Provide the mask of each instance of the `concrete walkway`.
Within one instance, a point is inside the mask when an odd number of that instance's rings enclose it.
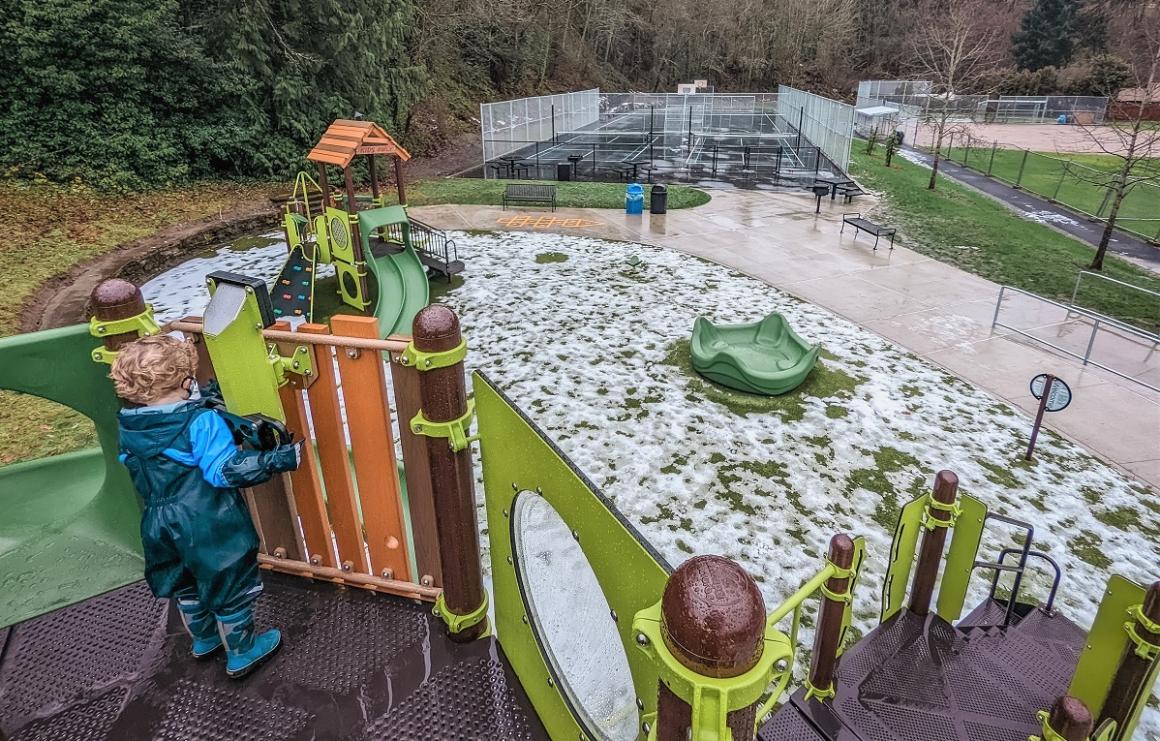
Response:
[[[821,215],[814,216],[814,199],[808,195],[731,190],[713,192],[713,200],[703,207],[673,211],[663,216],[628,216],[617,210],[561,209],[556,212],[504,212],[499,207],[446,205],[412,208],[412,214],[433,225],[449,229],[538,230],[649,243],[697,255],[754,276],[782,290],[839,314],[1033,414],[1038,403],[1027,388],[1033,376],[1047,371],[1067,381],[1076,398],[1066,410],[1048,416],[1046,425],[1160,490],[1160,394],[1004,332],[990,330],[1000,286],[900,246],[891,251],[883,243],[875,253],[865,235],[853,240],[849,229],[840,237],[842,206],[824,200]],[[1004,302],[1003,321],[1065,345],[1087,335],[1059,311],[1054,315],[1036,302],[1017,298]],[[1101,333],[1099,360],[1160,385],[1160,353]],[[871,201],[864,197],[855,208],[870,211]]]
[[[1024,190],[1017,189],[1001,181],[948,160],[940,159],[939,173],[980,191],[1027,218],[1047,225],[1095,248],[1099,245],[1104,229],[1103,222],[1086,218],[1058,204]],[[1116,228],[1109,244],[1109,250],[1144,268],[1160,273],[1160,248]],[[930,166],[933,162],[933,155],[907,147],[905,151],[907,158]]]

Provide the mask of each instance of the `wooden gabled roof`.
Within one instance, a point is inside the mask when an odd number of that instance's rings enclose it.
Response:
[[[405,161],[410,159],[410,154],[389,135],[383,128],[373,122],[365,121],[338,119],[331,124],[307,157],[311,162],[334,165],[345,169],[356,155],[367,155],[371,154],[396,156]]]

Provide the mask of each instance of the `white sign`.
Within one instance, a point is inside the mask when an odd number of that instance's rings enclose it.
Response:
[[[1058,378],[1054,378],[1049,392],[1045,410],[1049,412],[1056,412],[1065,409],[1070,403],[1072,399],[1072,392],[1069,386],[1062,380]],[[1044,387],[1046,383],[1047,374],[1041,374],[1032,379],[1030,386],[1031,393],[1037,399],[1042,399]]]

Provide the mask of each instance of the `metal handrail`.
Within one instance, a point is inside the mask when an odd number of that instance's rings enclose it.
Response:
[[[1015,574],[1010,597],[1007,604],[1003,624],[1004,628],[1009,626],[1013,618],[1018,595],[1022,582],[1022,578],[1031,549],[1035,527],[1029,523],[994,513],[988,512],[985,518],[984,527],[986,521],[996,520],[1023,529],[1026,533],[1022,548],[1016,549],[1003,549],[1022,554],[1016,567],[1005,566],[1002,551],[999,561],[994,563],[976,560],[973,564],[972,571],[976,568],[984,568],[994,571],[993,584],[997,583],[998,577],[1001,572],[1008,571]]]
[[[1132,289],[1136,291],[1160,298],[1160,291],[1156,291],[1139,286],[1095,272],[1086,270],[1081,270],[1078,274],[1071,298],[1070,305],[1077,306],[1076,301],[1081,282],[1084,276],[1088,275],[1122,286]]]
[[[1003,285],[1000,290],[993,317],[991,328],[1000,327],[1047,346],[1070,357],[1081,360],[1084,366],[1091,365],[1160,393],[1160,388],[1096,361],[1091,358],[1093,347],[1101,325],[1115,328],[1151,343],[1154,350],[1160,343],[1160,336],[1087,308],[1063,303],[1011,286]],[[999,321],[1004,295],[1008,290],[1057,307],[1064,310],[1068,319],[1074,314],[1092,319],[1092,330],[1085,351],[1082,355],[1011,325],[1005,324]]]
[[[1062,575],[1062,570],[1058,563],[1048,555],[1040,551],[1029,550],[1026,555],[1046,561],[1053,569],[1055,574],[1048,597],[1043,609],[1048,613],[1052,612],[1055,599]],[[1003,566],[1007,556],[1016,553],[1020,553],[1022,549],[1014,548],[1004,548],[1000,553],[997,565],[1002,567],[1006,570],[1013,570],[1019,567],[1009,567]],[[988,599],[994,600],[997,588],[1000,571],[996,570],[993,577]]]

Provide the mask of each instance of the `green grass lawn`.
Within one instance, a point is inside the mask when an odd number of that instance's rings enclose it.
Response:
[[[864,185],[883,194],[883,207],[889,212],[884,220],[898,225],[913,249],[999,283],[1010,285],[1053,299],[1070,299],[1078,271],[1089,266],[1095,249],[1039,224],[1021,218],[1003,205],[975,191],[942,177],[933,192],[926,189],[930,170],[896,156],[890,169],[885,167],[881,155],[867,155],[861,147],[853,150],[851,171]],[[1138,293],[1098,281],[1085,281],[1079,303],[1136,325],[1156,331],[1160,330],[1160,300],[1144,299]],[[1103,274],[1154,290],[1160,290],[1160,277],[1117,258],[1109,253]]]
[[[1026,155],[1020,149],[996,149],[992,160],[991,148],[974,148],[967,150],[956,147],[949,151],[950,159],[968,167],[1000,179],[1085,214],[1098,215],[1103,204],[1107,188],[1097,184],[1121,168],[1123,162],[1114,156],[1095,154],[1049,154],[1031,152]],[[1142,185],[1136,187],[1127,197],[1121,207],[1118,222],[1122,228],[1135,232],[1147,238],[1155,238],[1160,228],[1160,197],[1160,187]]]
[[[5,267],[0,272],[0,337],[17,332],[20,307],[44,282],[85,260],[106,253],[121,244],[154,233],[162,228],[218,214],[240,202],[267,199],[276,192],[285,192],[286,185],[222,183],[202,184],[123,195],[109,195],[85,188],[0,182],[0,213],[5,214],[12,238],[0,242],[0,259]],[[0,465],[67,452],[96,444],[94,425],[82,415],[42,399],[0,390]]]
[[[408,205],[417,206],[448,204],[500,205],[505,187],[513,181],[472,178],[441,178],[407,183],[406,190]],[[624,209],[625,185],[617,183],[534,181],[514,181],[520,184],[548,184],[557,186],[557,206],[562,207]],[[688,208],[706,204],[710,199],[709,194],[704,191],[685,186],[668,185],[668,209]],[[387,198],[391,200],[394,196],[393,190]]]

